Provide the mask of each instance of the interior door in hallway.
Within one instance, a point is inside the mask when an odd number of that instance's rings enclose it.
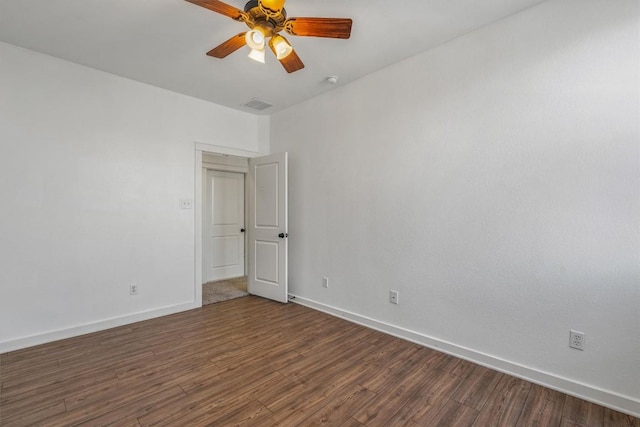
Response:
[[[204,235],[204,282],[220,280],[244,275],[245,258],[244,217],[244,174],[240,173],[207,170],[205,188],[205,208]]]

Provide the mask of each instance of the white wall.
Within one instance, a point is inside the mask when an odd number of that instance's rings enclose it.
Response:
[[[95,329],[193,307],[194,301],[194,211],[180,209],[180,199],[194,199],[195,141],[250,151],[264,150],[257,117],[4,44],[0,45],[0,316],[0,352]],[[139,296],[129,296],[129,285],[132,281],[138,284]]]
[[[355,319],[629,412],[640,414],[640,222],[638,2],[634,0],[553,0],[272,116],[271,152],[290,152],[290,289],[298,301]],[[586,332],[585,352],[568,348],[569,329]],[[400,305],[388,304],[388,289],[399,290]],[[330,289],[321,288],[322,275],[330,277]]]

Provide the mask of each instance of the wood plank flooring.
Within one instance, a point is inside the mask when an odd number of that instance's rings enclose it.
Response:
[[[640,420],[420,346],[395,338],[295,304],[280,304],[254,297],[244,297],[190,311],[0,355],[0,425],[87,426],[225,426],[238,425],[277,426],[540,426],[585,427],[640,426]]]

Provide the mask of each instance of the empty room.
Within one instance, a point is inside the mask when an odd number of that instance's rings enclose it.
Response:
[[[0,0],[0,426],[236,426],[640,426],[640,2],[636,0],[347,0]]]

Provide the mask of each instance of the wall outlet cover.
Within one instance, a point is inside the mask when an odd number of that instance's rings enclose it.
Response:
[[[570,330],[570,337],[569,346],[572,348],[580,350],[584,350],[585,339],[585,335],[583,332],[572,330]]]
[[[392,290],[390,290],[389,293],[389,302],[393,304],[398,304],[399,302],[399,295],[398,291]]]

